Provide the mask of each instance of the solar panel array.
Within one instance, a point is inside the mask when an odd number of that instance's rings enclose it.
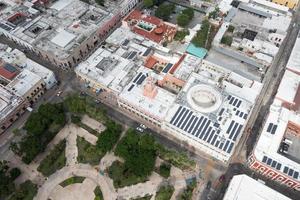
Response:
[[[262,162],[273,168],[277,170],[281,170],[282,164],[272,159],[267,157],[268,156],[264,156],[262,160]],[[287,174],[289,176],[295,178],[293,179],[298,179],[299,175],[299,172],[289,168],[290,167],[285,166],[283,169],[283,173]]]
[[[231,136],[234,138],[227,139],[220,136],[220,132],[219,128],[220,124],[216,122],[212,122],[208,117],[204,116],[200,116],[184,106],[180,106],[175,113],[170,122],[173,125],[187,133],[225,152],[229,154],[231,153],[234,146],[235,141],[238,134]],[[240,131],[241,127],[236,127],[237,130],[233,133]]]
[[[270,134],[275,134],[275,133],[277,129],[278,125],[271,123],[270,122],[267,128],[267,132],[272,133]]]
[[[229,102],[229,104],[234,106],[238,108],[239,108],[242,102],[243,101],[239,99],[230,95],[227,97],[227,99]]]

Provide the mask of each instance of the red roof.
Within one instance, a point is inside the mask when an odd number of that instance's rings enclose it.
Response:
[[[145,15],[141,12],[137,10],[133,10],[124,20],[124,21],[128,22],[128,26],[131,27],[131,30],[136,33],[157,43],[159,43],[164,39],[165,39],[170,36],[173,38],[175,36],[176,32],[176,28],[172,26],[166,24],[160,19],[154,16]],[[147,31],[144,29],[138,27],[137,28],[136,23],[141,20],[152,24],[157,27],[150,31]],[[136,20],[136,22],[130,24],[130,21],[133,22]]]
[[[145,67],[152,69],[154,66],[158,61],[154,58],[151,56],[147,59],[147,60],[145,64]]]
[[[4,77],[5,79],[12,80],[18,73],[18,71],[12,66],[10,64],[8,69],[8,64],[4,64],[4,65],[0,67],[0,76]],[[9,70],[9,69],[13,69],[14,70]]]

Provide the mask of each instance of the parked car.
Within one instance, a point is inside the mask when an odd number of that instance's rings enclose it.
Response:
[[[143,132],[144,130],[142,128],[138,127],[135,129],[140,132]]]
[[[143,129],[147,129],[147,126],[143,125],[145,124],[140,124],[140,127]]]
[[[62,91],[58,91],[56,95],[57,96],[59,97],[62,93]]]

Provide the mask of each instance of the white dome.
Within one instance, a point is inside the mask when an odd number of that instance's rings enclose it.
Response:
[[[193,86],[193,87],[189,89],[187,96],[188,103],[189,103],[192,108],[200,112],[207,113],[213,112],[219,108],[222,102],[222,97],[220,93],[212,87],[207,85],[200,84],[200,85]]]

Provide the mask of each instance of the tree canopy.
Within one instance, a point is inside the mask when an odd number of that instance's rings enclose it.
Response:
[[[153,6],[154,4],[153,0],[144,0],[143,3],[146,8],[149,8]]]
[[[120,157],[124,158],[125,162],[125,167],[132,171],[136,176],[144,177],[150,175],[154,168],[156,156],[155,141],[153,137],[147,134],[143,135],[139,135],[133,130],[131,128],[117,146],[115,151],[116,155],[120,156]]]
[[[155,12],[155,16],[160,18],[166,21],[167,21],[172,13],[175,9],[175,5],[173,4],[163,4],[159,5],[159,6]]]

